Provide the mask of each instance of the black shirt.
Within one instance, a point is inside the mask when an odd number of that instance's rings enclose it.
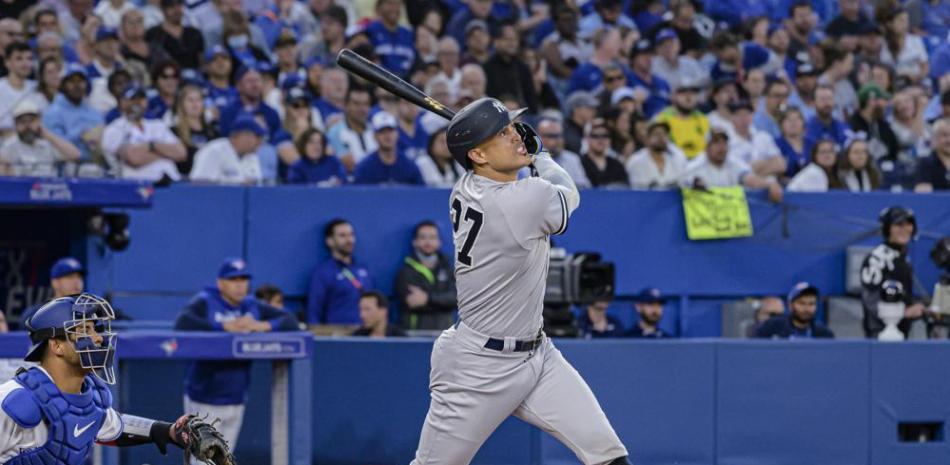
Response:
[[[877,316],[878,312],[877,305],[880,300],[880,290],[883,283],[888,280],[896,280],[902,284],[904,291],[904,302],[907,307],[914,303],[913,294],[913,269],[907,258],[906,251],[894,245],[883,243],[874,248],[863,261],[860,273],[862,288],[862,300],[864,315],[864,328],[868,337],[875,337],[885,326],[882,320]],[[898,323],[898,329],[907,335],[913,320],[903,319]]]
[[[606,157],[606,164],[604,170],[600,170],[593,160],[585,154],[582,158],[582,162],[585,172],[593,187],[629,187],[629,179],[626,170],[620,161],[612,157]]]
[[[204,41],[201,32],[194,28],[189,26],[184,27],[180,39],[168,34],[163,28],[161,24],[148,30],[146,34],[146,40],[150,42],[150,46],[158,46],[164,49],[167,54],[183,68],[189,68],[196,69],[200,68],[201,63],[200,58],[204,51]]]
[[[518,100],[527,107],[530,113],[536,113],[538,109],[538,97],[534,88],[532,75],[529,66],[519,59],[507,59],[496,53],[482,66],[487,77],[486,94],[499,99],[509,96]]]
[[[839,15],[830,22],[826,28],[826,31],[828,35],[834,38],[839,38],[843,36],[858,36],[863,35],[865,30],[867,30],[867,26],[870,22],[861,14],[856,22]]]
[[[385,336],[388,337],[404,337],[408,335],[401,329],[397,327],[388,324]],[[372,329],[363,327],[360,327],[352,333],[352,336],[370,336]]]
[[[950,171],[949,173],[947,167],[935,154],[918,160],[915,176],[915,184],[926,183],[931,184],[934,190],[946,190],[950,189]]]
[[[789,315],[777,315],[772,317],[761,325],[756,332],[756,338],[763,338],[787,339],[802,338],[834,338],[833,332],[819,322],[813,321],[809,327],[805,329],[797,328],[792,322],[792,317]]]

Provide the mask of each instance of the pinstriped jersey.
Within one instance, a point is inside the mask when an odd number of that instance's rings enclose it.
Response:
[[[497,182],[469,171],[464,174],[454,186],[450,199],[450,213],[453,225],[456,262],[455,269],[460,320],[474,330],[493,337],[513,337],[524,339],[533,338],[542,326],[542,309],[549,262],[550,235],[563,233],[567,226],[569,212],[564,195],[558,188],[544,179],[533,177],[513,182]]]

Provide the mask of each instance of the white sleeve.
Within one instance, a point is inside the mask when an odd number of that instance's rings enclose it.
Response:
[[[102,135],[101,145],[104,153],[110,157],[115,157],[119,147],[123,144],[125,137],[125,131],[121,124],[121,120],[116,120],[105,128]]]
[[[123,433],[124,427],[121,417],[114,409],[111,408],[107,410],[105,419],[102,426],[99,431],[96,438],[98,442],[107,442],[115,440]]]
[[[215,145],[214,143],[209,143],[197,151],[194,158],[194,163],[188,178],[191,180],[216,181],[216,176],[213,170],[213,161],[214,155],[212,151]]]
[[[155,124],[155,130],[154,134],[155,138],[155,142],[160,143],[175,143],[180,141],[175,134],[171,131],[167,125],[162,123],[157,123],[159,124]]]

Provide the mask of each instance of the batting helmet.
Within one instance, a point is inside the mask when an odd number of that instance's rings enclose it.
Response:
[[[912,238],[916,238],[918,229],[916,219],[914,213],[911,209],[899,206],[891,206],[881,211],[879,215],[879,219],[881,226],[881,230],[884,240],[888,239],[891,225],[909,221],[913,226]]]
[[[887,280],[882,283],[880,290],[880,295],[881,301],[888,303],[899,303],[903,302],[904,296],[904,290],[903,286],[899,281],[893,280]]]
[[[65,338],[71,342],[80,358],[81,367],[91,369],[96,376],[109,385],[115,383],[115,375],[113,366],[116,343],[116,334],[111,329],[111,322],[116,317],[109,302],[92,294],[82,294],[54,299],[37,310],[25,323],[32,344],[25,358],[26,361],[40,362],[50,338]],[[90,328],[87,322],[93,326],[94,332]]]
[[[468,157],[468,152],[498,133],[524,113],[526,109],[509,111],[502,102],[494,98],[484,97],[469,104],[463,108],[452,118],[447,130],[447,143],[449,150],[453,157],[459,164],[467,169],[471,169],[471,164]]]

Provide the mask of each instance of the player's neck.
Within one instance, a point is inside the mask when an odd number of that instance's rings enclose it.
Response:
[[[82,369],[78,369],[70,366],[64,362],[60,361],[56,362],[45,362],[40,365],[48,373],[59,390],[64,393],[77,394],[81,392],[83,382],[85,377],[85,373]]]
[[[476,175],[484,177],[497,182],[513,182],[517,180],[518,172],[517,170],[510,172],[503,172],[495,170],[487,166],[476,166],[473,171]]]

